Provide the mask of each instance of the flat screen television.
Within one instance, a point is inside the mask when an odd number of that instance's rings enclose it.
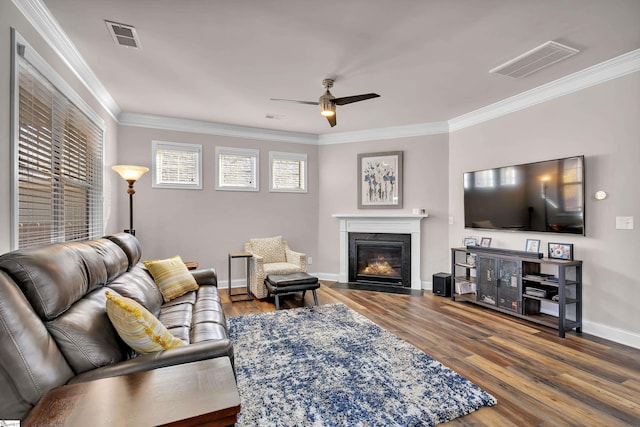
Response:
[[[585,180],[584,155],[566,158],[469,172],[464,173],[464,204],[465,228],[471,228],[537,232],[549,232],[578,234],[585,235]]]

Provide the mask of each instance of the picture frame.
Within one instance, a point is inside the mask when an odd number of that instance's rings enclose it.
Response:
[[[486,237],[482,237],[481,239],[480,246],[482,247],[489,248],[491,244],[492,238]]]
[[[471,246],[478,246],[477,239],[476,237],[464,237],[463,240],[463,245],[464,247]]]
[[[526,239],[525,250],[527,252],[532,252],[539,253],[540,249],[540,240],[538,239]]]
[[[403,205],[403,151],[388,151],[390,152],[366,153],[358,154],[358,209],[401,209]]]
[[[551,241],[548,245],[548,256],[550,259],[569,260],[573,260],[573,244],[565,243],[551,243]]]

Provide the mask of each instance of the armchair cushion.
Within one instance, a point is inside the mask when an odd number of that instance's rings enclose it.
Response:
[[[269,263],[286,262],[285,245],[282,236],[274,236],[276,237],[250,239],[250,243],[252,250],[251,252],[256,255],[262,256],[265,264]]]
[[[278,263],[263,264],[264,273],[264,277],[271,275],[285,275],[293,273],[300,272],[301,270],[300,266],[292,263],[284,262],[276,262]]]

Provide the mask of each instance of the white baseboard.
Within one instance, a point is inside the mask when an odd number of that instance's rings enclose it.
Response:
[[[246,280],[244,279],[232,279],[231,286],[233,288],[246,288]],[[224,289],[228,288],[228,280],[219,280],[218,283],[218,288],[220,289]]]
[[[583,332],[589,334],[621,344],[640,349],[640,334],[604,325],[595,322],[585,321],[583,318]]]

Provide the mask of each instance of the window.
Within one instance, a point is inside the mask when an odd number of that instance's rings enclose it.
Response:
[[[576,158],[562,160],[562,192],[563,210],[566,212],[574,212],[579,213],[583,211],[583,178],[582,159]]]
[[[259,150],[224,147],[216,147],[216,161],[218,169],[216,177],[216,190],[245,191],[259,191],[258,175],[259,155]]]
[[[474,185],[477,188],[491,188],[496,186],[495,181],[495,170],[484,170],[482,171],[478,171],[473,173]]]
[[[13,80],[12,103],[14,110],[14,119],[12,128],[13,150],[13,224],[12,247],[22,248],[54,242],[93,239],[103,235],[103,144],[104,122],[70,87],[24,40],[17,32],[13,31]]]
[[[270,192],[307,192],[307,155],[297,153],[269,152],[270,168]]]
[[[197,144],[188,144],[157,141],[152,141],[152,187],[159,188],[198,189],[202,189],[202,146]]]

